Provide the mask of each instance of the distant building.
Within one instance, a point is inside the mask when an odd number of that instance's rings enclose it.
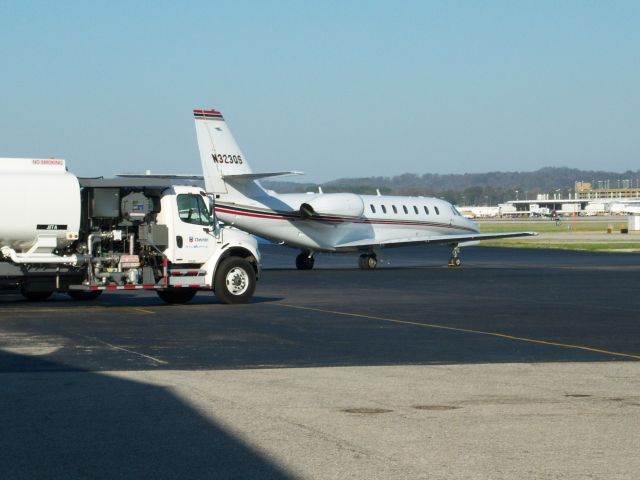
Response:
[[[634,181],[630,180],[616,180],[615,185],[612,189],[612,181],[606,180],[600,180],[591,182],[575,181],[573,194],[570,190],[567,197],[563,198],[559,190],[552,194],[538,194],[535,200],[514,200],[507,202],[516,209],[518,215],[547,216],[553,212],[565,214],[593,215],[614,214],[620,215],[631,214],[640,214],[640,179]]]
[[[595,189],[591,182],[587,182],[575,181],[575,195],[577,199],[584,199],[588,200],[595,199],[640,199],[640,185],[636,182],[636,187],[631,186],[634,182],[630,180],[622,180],[618,182],[616,188],[611,188],[611,182],[609,180],[594,182],[596,185]]]
[[[504,203],[497,206],[458,206],[457,208],[463,216],[470,219],[479,218],[489,218],[518,215],[518,212],[515,206],[510,203]]]
[[[579,213],[584,211],[590,201],[572,198],[560,198],[557,194],[554,199],[549,199],[549,195],[541,194],[534,200],[515,200],[507,202],[514,206],[518,215],[535,216],[551,216],[553,212],[565,214]]]

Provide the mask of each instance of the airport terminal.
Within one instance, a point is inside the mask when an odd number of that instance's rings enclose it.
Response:
[[[640,215],[640,187],[630,187],[631,179],[619,183],[618,188],[610,188],[610,181],[586,182],[576,181],[573,189],[561,189],[553,193],[538,194],[532,199],[516,199],[494,206],[459,206],[460,211],[474,217],[515,216],[519,217],[550,216],[552,212],[565,215],[581,215],[594,216],[617,215]],[[563,197],[563,192],[569,196]]]

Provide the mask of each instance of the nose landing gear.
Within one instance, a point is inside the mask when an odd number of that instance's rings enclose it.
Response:
[[[360,255],[359,260],[359,268],[365,270],[372,270],[376,268],[377,264],[377,258],[375,254],[371,253],[372,254],[364,254]]]
[[[457,267],[461,266],[461,259],[459,258],[460,250],[460,249],[457,244],[452,247],[451,257],[448,262],[448,266],[451,267]]]

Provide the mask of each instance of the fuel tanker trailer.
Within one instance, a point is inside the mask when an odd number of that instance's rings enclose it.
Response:
[[[0,288],[18,288],[28,300],[45,300],[55,292],[62,292],[77,300],[96,299],[102,292],[141,289],[154,290],[167,303],[186,303],[199,291],[212,291],[223,303],[246,303],[252,298],[260,271],[260,257],[256,240],[246,233],[231,227],[220,227],[214,216],[213,198],[196,185],[177,185],[165,178],[78,178],[67,170],[63,159],[0,158]]]

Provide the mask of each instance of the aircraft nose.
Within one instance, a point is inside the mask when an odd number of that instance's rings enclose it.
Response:
[[[480,231],[478,226],[476,223],[469,219],[465,219],[466,221],[467,226],[475,231],[475,233],[480,233]]]

